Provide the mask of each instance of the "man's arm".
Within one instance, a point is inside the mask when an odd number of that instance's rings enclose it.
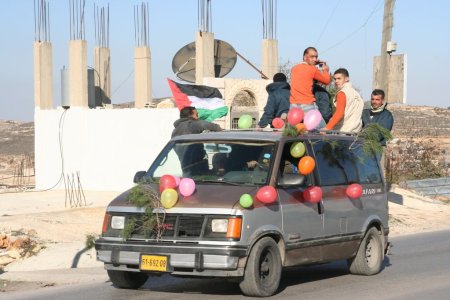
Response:
[[[346,105],[346,98],[345,93],[341,91],[337,93],[336,98],[336,110],[334,114],[328,123],[325,128],[327,130],[332,130],[336,125],[343,118]]]
[[[202,120],[198,120],[197,123],[201,130],[199,131],[201,132],[205,130],[214,131],[221,131],[222,129],[219,125],[214,123]]]
[[[316,71],[314,74],[314,79],[326,85],[328,85],[331,81],[331,77],[330,75],[328,66],[324,63],[322,69],[322,71],[318,69],[316,69]]]

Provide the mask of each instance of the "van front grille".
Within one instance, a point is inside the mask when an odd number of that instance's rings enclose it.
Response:
[[[207,219],[207,216],[203,215],[193,215],[189,216],[183,215],[184,216],[176,215],[159,215],[159,231],[156,224],[151,230],[145,226],[141,215],[134,214],[126,218],[133,218],[135,226],[133,231],[130,236],[130,239],[156,239],[159,232],[160,238],[168,238],[197,239],[201,237],[202,230]]]

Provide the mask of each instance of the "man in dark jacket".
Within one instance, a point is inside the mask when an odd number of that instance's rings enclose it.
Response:
[[[172,138],[176,136],[187,134],[193,134],[200,133],[204,131],[220,131],[222,130],[220,126],[214,123],[198,119],[198,113],[195,107],[188,106],[181,109],[180,114],[180,118],[174,122],[174,129],[172,133]]]
[[[362,117],[363,127],[367,127],[369,124],[376,123],[385,128],[391,131],[393,126],[394,120],[391,112],[385,108],[387,104],[385,100],[385,94],[383,90],[379,89],[375,89],[371,94],[371,108],[364,109],[362,113]],[[382,137],[379,142],[384,146],[386,145],[386,141]]]
[[[286,115],[289,110],[290,106],[290,86],[285,75],[282,73],[276,73],[273,77],[273,82],[265,87],[269,95],[263,114],[258,124],[262,128],[266,127],[269,123],[272,127],[272,120],[276,117],[281,117],[285,113]]]

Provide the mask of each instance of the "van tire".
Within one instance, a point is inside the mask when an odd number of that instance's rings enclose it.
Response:
[[[375,227],[371,227],[367,232],[359,247],[357,254],[354,258],[348,260],[349,269],[350,273],[357,275],[373,275],[379,273],[381,270],[382,263],[384,259],[383,247],[383,243],[379,231]]]
[[[240,288],[243,294],[247,296],[264,297],[272,296],[278,290],[282,269],[280,252],[277,244],[271,237],[264,237],[257,242],[253,247],[248,258],[243,280],[240,283]]]
[[[149,276],[146,273],[136,272],[120,271],[112,270],[107,270],[108,275],[111,281],[115,287],[125,289],[136,289],[142,286],[147,280]]]

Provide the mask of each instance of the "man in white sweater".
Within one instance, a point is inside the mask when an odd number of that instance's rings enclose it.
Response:
[[[334,79],[337,90],[337,92],[333,100],[333,102],[336,108],[335,112],[324,129],[331,130],[339,130],[343,132],[358,133],[362,128],[362,123],[361,119],[364,103],[363,99],[359,94],[352,86],[349,79],[349,74],[347,70],[343,68],[340,68],[334,72]]]

